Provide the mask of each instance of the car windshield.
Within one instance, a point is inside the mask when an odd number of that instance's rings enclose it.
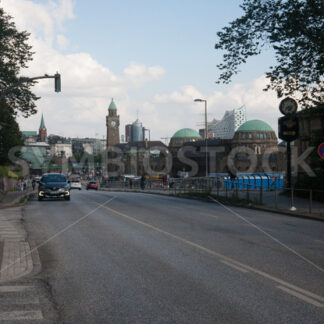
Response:
[[[72,180],[73,183],[79,183],[81,181],[77,180]]]
[[[44,176],[43,175],[42,182],[46,183],[53,182],[66,182],[66,177],[64,175],[56,174],[52,174]]]

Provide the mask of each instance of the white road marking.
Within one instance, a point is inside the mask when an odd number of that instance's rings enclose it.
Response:
[[[301,292],[306,295],[312,296],[318,300],[324,300],[324,297],[320,296],[308,291],[287,282],[281,279],[275,277],[269,274],[257,269],[242,263],[235,260],[196,243],[192,242],[181,237],[163,230],[150,224],[141,221],[133,217],[127,215],[118,211],[107,206],[102,205],[96,202],[99,206],[104,208],[116,214],[146,227],[154,230],[165,235],[174,239],[180,241],[207,253],[220,258],[222,261],[226,261],[246,270],[246,271],[250,271],[270,280],[295,290]],[[307,297],[305,296],[304,300],[306,301]],[[321,305],[320,303],[317,304]]]
[[[315,239],[313,239],[313,241],[324,244],[324,241]]]
[[[246,269],[239,267],[231,263],[224,260],[221,260],[221,262],[240,271],[245,273],[248,272]]]
[[[303,295],[303,294],[297,292],[285,287],[281,286],[278,286],[276,287],[286,292],[291,295],[296,297],[300,299],[317,307],[319,307],[323,308],[324,306],[324,304],[320,303],[317,301],[308,297]]]
[[[0,291],[1,293],[18,292],[25,292],[23,291],[34,289],[34,287],[32,286],[0,286]]]
[[[250,221],[246,219],[242,216],[230,208],[221,203],[217,200],[210,196],[209,197],[210,199],[218,204],[230,212],[244,221],[264,234],[271,239],[279,244],[311,265],[320,271],[324,273],[324,269],[313,262],[296,251],[280,241],[280,240],[276,238],[261,228]]]
[[[214,215],[209,213],[203,212],[198,212],[200,216],[201,215],[217,219],[219,219],[219,216],[218,215]]]
[[[0,312],[0,320],[5,321],[21,320],[25,321],[38,320],[43,320],[43,316],[41,311],[39,310],[31,311],[16,311],[4,312]]]
[[[39,304],[40,302],[38,297],[33,297],[27,296],[29,297],[22,296],[24,297],[18,296],[14,296],[16,297],[2,297],[0,300],[1,305],[18,305],[35,304]]]

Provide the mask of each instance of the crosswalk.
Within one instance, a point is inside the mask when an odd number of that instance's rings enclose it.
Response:
[[[41,309],[40,296],[39,288],[35,285],[28,284],[14,285],[0,285],[0,322],[11,323],[9,322],[15,323],[19,322],[24,323],[46,323]]]

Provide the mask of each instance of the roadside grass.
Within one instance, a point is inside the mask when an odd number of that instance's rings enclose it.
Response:
[[[24,204],[26,200],[26,196],[24,196],[20,198],[19,203],[20,204]]]

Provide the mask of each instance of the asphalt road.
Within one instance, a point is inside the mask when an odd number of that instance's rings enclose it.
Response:
[[[57,304],[61,321],[65,323],[313,323],[324,323],[324,223],[263,212],[237,208],[229,209],[218,204],[163,196],[134,193],[118,193],[82,190],[72,192],[71,201],[32,201],[25,206],[25,223],[31,239],[37,243],[43,267],[42,276],[50,285],[53,298]]]

